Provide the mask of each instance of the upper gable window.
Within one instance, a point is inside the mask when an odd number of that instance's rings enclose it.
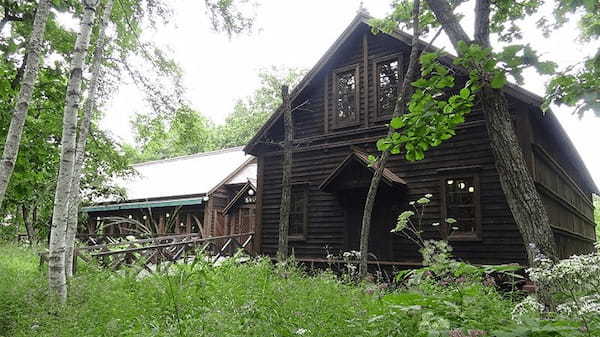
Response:
[[[358,121],[358,95],[357,91],[358,85],[358,71],[356,66],[349,67],[343,68],[334,73],[335,112],[334,121],[336,126],[346,126],[355,122]]]
[[[400,76],[399,72],[400,64],[399,58],[396,54],[395,56],[383,58],[375,61],[376,76],[377,104],[377,112],[378,116],[391,115],[394,110],[400,83]]]

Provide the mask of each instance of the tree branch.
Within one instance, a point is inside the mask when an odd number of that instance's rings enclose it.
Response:
[[[486,48],[490,47],[490,33],[489,29],[490,23],[490,0],[476,0],[475,14],[474,41],[478,44]]]
[[[453,12],[449,4],[446,0],[427,0],[427,3],[434,13],[437,19],[441,24],[449,38],[455,49],[458,49],[458,42],[463,41],[467,43],[471,42],[471,40],[461,26],[456,16]]]

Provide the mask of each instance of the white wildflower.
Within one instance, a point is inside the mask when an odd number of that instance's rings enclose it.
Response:
[[[295,334],[299,335],[303,335],[308,332],[308,330],[303,328],[300,328],[296,330],[295,333]]]
[[[423,197],[430,199],[434,196],[431,194],[427,194]]]
[[[523,319],[528,317],[532,318],[533,317],[538,317],[542,313],[544,309],[544,305],[540,304],[533,296],[529,296],[521,302],[516,305],[511,313],[512,319],[519,323],[522,323]]]

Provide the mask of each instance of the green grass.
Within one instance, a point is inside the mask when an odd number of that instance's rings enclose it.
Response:
[[[276,266],[264,259],[242,264],[229,262],[217,268],[201,263],[194,266],[183,266],[168,276],[163,274],[138,279],[128,272],[113,273],[90,266],[83,266],[71,283],[69,301],[64,307],[54,305],[47,297],[46,273],[38,270],[36,255],[33,250],[12,245],[0,245],[0,336],[30,337],[107,336],[409,336],[447,336],[447,328],[481,329],[489,331],[513,324],[509,319],[514,303],[497,293],[494,288],[473,284],[457,289],[433,285],[415,290],[379,290],[376,285],[343,283],[329,272],[310,277],[295,266],[282,267]],[[443,334],[430,334],[435,328],[446,329]]]

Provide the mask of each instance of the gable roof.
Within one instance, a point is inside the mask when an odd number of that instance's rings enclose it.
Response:
[[[373,18],[363,11],[359,11],[354,18],[339,37],[293,90],[290,94],[290,101],[293,102],[308,86],[317,76],[343,45],[360,26],[372,27],[368,21]],[[559,131],[557,136],[565,140],[566,152],[570,154],[572,160],[585,181],[588,188],[596,194],[600,194],[600,190],[596,185],[588,170],[572,142],[551,110],[544,113],[550,115],[549,120]],[[534,106],[541,115],[543,113],[540,108],[545,99],[519,86],[512,83],[507,83],[502,90],[508,95],[525,103]],[[281,106],[277,110],[272,113],[269,118],[258,131],[250,140],[244,148],[244,152],[256,155],[255,147],[260,140],[262,136],[266,134],[282,116],[283,112]],[[382,33],[404,42],[408,45],[412,45],[412,35],[401,31],[397,31],[392,33]],[[455,56],[446,54],[440,58],[440,62],[459,71],[464,72],[464,69],[456,66],[452,62]],[[427,41],[419,40],[419,44],[424,47],[429,45]],[[440,49],[430,46],[431,51]]]
[[[357,162],[362,165],[365,169],[369,169],[373,173],[377,169],[377,165],[370,166],[370,162],[367,154],[357,149],[352,149],[352,152],[329,174],[319,186],[320,191],[332,192],[331,188],[337,179],[341,176],[343,172],[347,170],[352,162]],[[401,186],[401,187],[406,186],[406,182],[388,169],[384,168],[382,176],[382,181],[390,187]]]
[[[228,214],[229,212],[242,197],[250,190],[256,191],[256,187],[250,179],[248,179],[248,181],[238,192],[224,208],[222,212],[224,214]]]
[[[137,175],[124,179],[118,182],[126,191],[128,200],[163,198],[176,196],[210,194],[213,188],[228,181],[235,181],[243,182],[250,178],[256,178],[256,165],[252,169],[251,164],[254,160],[253,156],[245,154],[241,147],[227,149],[184,156],[168,159],[147,162],[132,165]],[[242,178],[238,177],[241,172],[247,176]]]

